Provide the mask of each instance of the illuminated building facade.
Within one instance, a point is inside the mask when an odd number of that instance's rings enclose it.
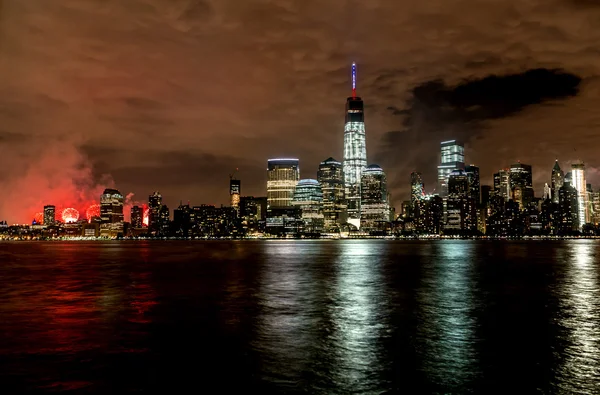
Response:
[[[558,208],[559,217],[556,225],[559,234],[566,235],[576,231],[580,230],[579,221],[579,215],[578,192],[569,182],[565,182],[562,187],[560,187],[558,192],[559,198]]]
[[[447,201],[445,230],[462,231],[477,231],[477,204],[476,200],[479,193],[479,185],[477,188],[477,193],[475,194],[472,187],[473,181],[473,175],[468,173],[464,170],[457,169],[450,173],[448,180],[448,192]]]
[[[588,204],[586,184],[585,173],[585,164],[582,162],[572,163],[571,176],[571,180],[572,185],[577,192],[578,216],[578,229],[581,230],[588,221]]]
[[[44,208],[43,220],[43,224],[47,226],[52,226],[56,224],[56,210],[55,206],[51,205],[45,205]]]
[[[389,220],[389,207],[386,175],[379,165],[373,164],[366,167],[361,176],[361,218],[360,229],[366,232],[380,230],[385,227]]]
[[[149,196],[148,205],[148,227],[151,233],[155,233],[159,232],[160,228],[160,212],[162,205],[162,195],[157,191]]]
[[[344,149],[343,168],[348,217],[348,222],[360,228],[361,216],[361,177],[363,170],[367,167],[366,136],[364,118],[364,104],[361,98],[356,96],[356,64],[352,63],[352,96],[347,98],[345,112],[344,143]]]
[[[532,167],[529,165],[518,163],[510,166],[510,183],[511,191],[513,191],[513,195],[518,195],[521,209],[526,206],[527,206],[533,201],[534,195],[532,180]]]
[[[324,161],[320,163],[317,175],[317,180],[321,185],[323,196],[324,229],[327,231],[333,231],[339,229],[339,226],[347,221],[347,208],[345,195],[343,164],[330,157]]]
[[[267,197],[242,196],[240,199],[240,204],[239,215],[243,229],[247,232],[253,233],[259,231],[264,231],[267,212]]]
[[[424,185],[421,173],[417,172],[411,172],[411,204],[414,206],[416,202],[422,199],[425,195],[424,190]]]
[[[296,187],[293,199],[292,205],[301,209],[301,218],[304,223],[304,232],[314,233],[321,232],[324,226],[323,203],[323,194],[321,186],[317,180],[309,179],[304,179],[299,181]]]
[[[512,194],[510,184],[510,169],[503,169],[494,174],[494,192],[495,196],[499,196],[503,198],[505,202],[512,198]]]
[[[552,169],[551,182],[551,192],[552,200],[555,204],[559,202],[558,190],[563,186],[564,182],[564,174],[559,165],[558,160],[556,160],[554,165]]]
[[[117,189],[105,189],[100,199],[100,216],[101,218],[100,233],[101,237],[117,237],[123,235],[123,224],[124,220],[123,213],[123,207],[124,199],[122,194]]]
[[[141,229],[143,225],[143,209],[139,206],[133,206],[131,209],[131,224],[132,228]]]
[[[475,204],[480,204],[481,200],[481,195],[480,174],[479,167],[473,165],[469,165],[465,167],[465,173],[467,174],[469,191],[468,194],[470,198],[472,198]]]
[[[296,185],[298,183],[300,174],[298,159],[269,159],[267,171],[267,200],[268,208],[287,207],[291,205]]]
[[[230,181],[230,204],[236,211],[239,210],[239,206],[241,190],[241,181],[237,179],[231,178]]]
[[[441,143],[441,149],[440,164],[438,167],[438,182],[439,192],[441,196],[447,196],[448,192],[448,177],[453,170],[460,169],[464,169],[465,166],[464,161],[464,145],[456,140],[449,140]]]
[[[543,200],[551,200],[552,198],[552,190],[548,183],[545,183],[544,188]]]

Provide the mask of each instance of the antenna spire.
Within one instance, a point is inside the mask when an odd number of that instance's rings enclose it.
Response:
[[[356,98],[356,64],[354,61],[352,64],[352,97],[355,98]]]

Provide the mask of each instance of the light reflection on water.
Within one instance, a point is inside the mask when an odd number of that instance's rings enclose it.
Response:
[[[569,259],[560,299],[562,307],[559,317],[559,324],[568,332],[568,337],[565,341],[565,350],[561,358],[562,362],[558,372],[564,380],[558,386],[561,390],[573,393],[588,393],[589,388],[587,384],[592,378],[600,384],[600,312],[598,308],[600,297],[600,285],[598,275],[598,244],[592,241],[582,240],[570,241],[568,255]],[[600,385],[595,389],[600,391]]]
[[[284,241],[264,242],[17,243],[0,245],[0,336],[0,383],[6,383],[7,393],[84,389],[90,393],[144,392],[183,393],[180,389],[222,386],[224,392],[363,393],[595,393],[600,386],[600,260],[598,242],[586,240],[551,242],[483,242],[462,240],[403,242],[357,240],[335,241]]]

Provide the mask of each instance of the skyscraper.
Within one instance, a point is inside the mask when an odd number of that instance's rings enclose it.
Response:
[[[422,178],[422,174],[418,172],[411,172],[411,204],[414,206],[416,202],[424,198],[424,184]]]
[[[100,235],[104,237],[116,237],[123,234],[123,207],[124,199],[122,194],[117,189],[105,189],[100,199],[100,214],[101,220],[100,231]]]
[[[470,174],[463,170],[458,169],[451,172],[448,178],[448,185],[447,208],[445,229],[465,231],[465,230],[474,231],[477,229],[477,220],[476,199],[473,195],[473,191],[472,187],[474,182],[474,178],[473,173]],[[479,186],[477,186],[477,195],[479,195]]]
[[[533,201],[534,193],[532,183],[532,166],[520,163],[510,165],[510,185],[513,196],[518,195],[521,204],[520,207],[522,208],[529,205]]]
[[[160,228],[160,210],[162,206],[162,196],[159,191],[155,191],[152,195],[149,196],[149,200],[148,207],[149,211],[148,220],[148,227],[151,233],[155,233],[159,232]]]
[[[494,194],[503,198],[505,202],[512,198],[512,194],[510,188],[510,169],[502,169],[498,171],[500,172],[494,174]]]
[[[469,192],[468,194],[473,200],[477,205],[481,203],[481,195],[480,176],[479,167],[473,165],[469,165],[465,167],[465,171],[467,175],[469,188]]]
[[[456,169],[464,169],[465,166],[464,161],[464,145],[456,140],[449,140],[441,143],[441,151],[440,164],[438,167],[438,182],[439,194],[442,196],[447,196],[448,192],[448,178],[451,172]]]
[[[588,203],[586,186],[585,171],[585,164],[582,162],[572,163],[571,177],[572,175],[572,185],[577,191],[578,223],[578,229],[581,230],[588,221]]]
[[[231,207],[235,209],[237,213],[238,209],[239,211],[239,206],[241,190],[241,181],[237,179],[233,178],[233,175],[230,179],[230,203]]]
[[[317,175],[317,180],[321,185],[323,196],[323,204],[324,226],[326,231],[330,231],[334,230],[340,225],[346,222],[347,218],[347,209],[345,195],[343,165],[331,157],[320,163]]]
[[[551,194],[553,203],[558,203],[559,201],[558,191],[564,182],[564,174],[559,165],[558,160],[556,160],[552,170],[551,181]]]
[[[551,200],[552,196],[552,190],[548,183],[545,183],[544,187],[544,191],[543,200]]]
[[[299,159],[283,159],[269,159],[267,171],[267,203],[269,208],[277,208],[290,206],[292,201],[294,192],[300,176],[299,163]]]
[[[51,226],[55,225],[56,221],[55,216],[55,206],[51,205],[47,205],[45,206],[44,207],[44,213],[43,224],[47,226]]]
[[[143,217],[143,212],[142,208],[136,205],[131,208],[131,224],[132,228],[139,229],[143,228],[142,227]]]
[[[310,233],[319,232],[323,230],[324,223],[323,206],[323,194],[321,186],[317,180],[309,179],[303,179],[298,182],[296,186],[293,198],[292,205],[302,209],[301,217],[304,224],[304,230]]]
[[[344,136],[344,153],[343,166],[348,214],[348,222],[358,227],[360,226],[361,210],[361,193],[360,188],[362,171],[367,167],[366,137],[364,119],[364,104],[361,98],[356,96],[356,64],[352,63],[352,96],[347,98],[346,105]]]
[[[574,231],[580,230],[579,222],[579,215],[578,192],[569,182],[565,182],[562,187],[560,187],[558,192],[559,198],[558,209],[559,215],[557,229],[559,234],[568,234]]]
[[[389,221],[389,208],[387,184],[386,176],[383,170],[377,164],[371,164],[363,172],[361,178],[361,221],[360,225],[362,230],[369,231],[379,230],[383,225]]]

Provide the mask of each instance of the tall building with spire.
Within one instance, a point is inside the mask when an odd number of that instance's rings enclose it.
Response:
[[[356,95],[356,64],[352,63],[352,96],[347,98],[346,105],[344,136],[344,151],[343,166],[347,205],[348,217],[348,223],[360,228],[361,208],[361,177],[363,170],[367,167],[366,139],[364,119],[364,104],[361,98]]]
[[[558,194],[560,187],[562,187],[564,183],[564,174],[560,167],[557,158],[552,170],[551,181],[551,191],[552,201],[555,203],[559,203],[559,194]]]

